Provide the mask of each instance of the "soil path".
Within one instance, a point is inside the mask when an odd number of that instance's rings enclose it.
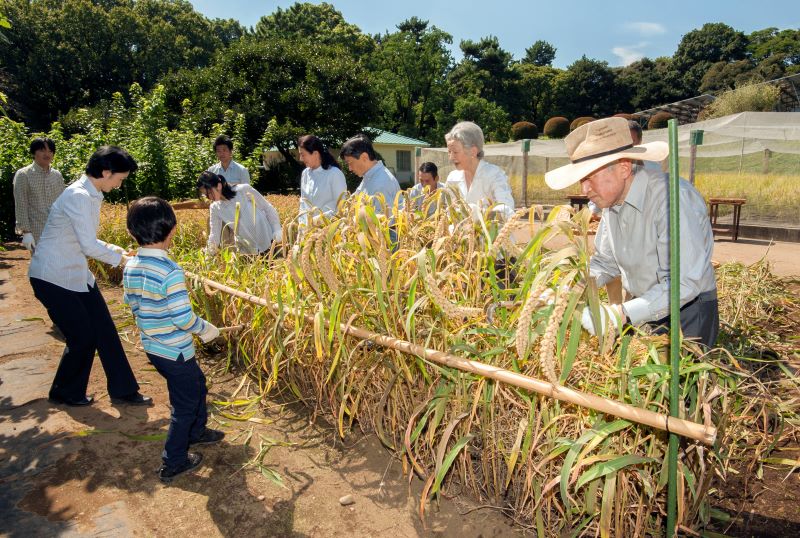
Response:
[[[132,344],[136,341],[127,308],[120,303],[120,288],[104,288],[104,294],[125,342],[126,351],[144,393],[155,398],[151,408],[114,407],[107,397],[104,372],[96,360],[89,387],[97,402],[86,408],[55,407],[45,399],[63,346],[41,304],[34,298],[26,276],[29,255],[15,244],[4,245],[10,250],[0,253],[0,536],[17,537],[44,536],[204,536],[412,537],[416,536],[493,537],[521,535],[498,512],[478,507],[462,497],[430,507],[424,524],[417,515],[418,480],[410,481],[399,465],[373,436],[354,437],[341,443],[330,429],[310,423],[306,410],[269,402],[252,421],[234,421],[214,412],[211,425],[226,431],[226,439],[219,446],[203,447],[205,461],[195,474],[183,476],[167,487],[155,476],[163,443],[161,437],[168,427],[169,411],[165,382],[148,364],[145,355]],[[207,373],[213,369],[209,399],[228,400],[242,379],[213,364],[201,364]],[[351,494],[356,503],[342,507],[338,499]],[[246,397],[249,390],[245,385],[236,398]],[[245,464],[259,459],[264,468]]]

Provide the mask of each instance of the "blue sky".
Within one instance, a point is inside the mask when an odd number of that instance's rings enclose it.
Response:
[[[782,28],[800,28],[800,8],[797,1],[779,0],[746,1],[734,0],[676,0],[664,2],[597,0],[551,0],[546,2],[530,0],[460,0],[449,2],[430,0],[350,0],[330,1],[349,22],[372,34],[395,30],[396,24],[414,15],[428,20],[454,37],[454,57],[460,58],[458,43],[463,39],[476,39],[489,35],[497,36],[503,48],[511,52],[517,59],[524,55],[525,49],[538,39],[546,40],[558,48],[554,66],[566,67],[584,54],[591,58],[607,61],[612,66],[624,65],[642,57],[672,56],[683,35],[707,22],[723,22],[746,33],[772,26]],[[271,13],[278,7],[287,8],[295,1],[213,0],[194,0],[193,4],[198,11],[211,18],[236,18],[245,26],[254,26],[261,16]]]

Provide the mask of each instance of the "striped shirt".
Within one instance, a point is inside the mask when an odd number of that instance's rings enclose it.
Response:
[[[31,233],[38,244],[43,230],[51,207],[55,201],[65,189],[64,178],[60,172],[52,168],[45,170],[34,162],[27,166],[19,169],[15,174],[13,181],[13,189],[15,206],[16,229],[18,234]]]
[[[139,248],[137,255],[128,262],[123,271],[124,301],[130,306],[140,333],[141,341],[145,352],[171,360],[177,360],[182,353],[184,361],[194,357],[195,351],[192,336],[205,330],[208,325],[206,321],[194,314],[185,283],[184,272],[177,263],[170,259],[163,249]]]
[[[96,188],[89,177],[84,176],[72,183],[53,203],[40,239],[36,245],[29,269],[29,277],[43,280],[72,291],[85,292],[95,284],[95,279],[88,267],[87,256],[116,267],[120,264],[125,250],[118,246],[107,243],[97,238],[103,194]]]

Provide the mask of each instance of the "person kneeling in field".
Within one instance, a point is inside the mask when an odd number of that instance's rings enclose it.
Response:
[[[208,253],[214,254],[218,250],[222,237],[223,229],[229,229],[233,233],[235,249],[244,254],[262,254],[270,250],[273,241],[281,242],[282,230],[280,219],[276,209],[261,194],[248,184],[229,185],[225,177],[207,171],[200,174],[197,181],[197,188],[212,202],[210,206],[210,231],[207,244]]]
[[[679,179],[680,237],[680,282],[674,281],[670,272],[668,194],[668,177],[659,170],[653,171],[639,165],[638,161],[663,161],[670,150],[664,141],[634,145],[627,119],[607,118],[588,123],[576,129],[564,139],[571,163],[545,174],[546,184],[553,189],[562,189],[580,181],[582,192],[603,211],[595,242],[595,251],[590,260],[590,275],[601,286],[621,275],[623,288],[632,298],[619,304],[601,305],[599,322],[596,326],[587,306],[582,314],[583,327],[592,334],[609,321],[616,331],[626,321],[633,325],[648,324],[657,334],[666,333],[669,327],[669,293],[671,284],[680,286],[680,325],[685,338],[692,338],[709,347],[714,345],[719,329],[719,319],[716,280],[711,261],[713,237],[704,199],[689,182]]]
[[[202,453],[187,451],[191,445],[216,443],[223,439],[224,432],[207,428],[206,379],[196,360],[192,334],[197,334],[203,342],[209,342],[221,334],[218,328],[194,314],[186,287],[184,271],[166,254],[176,231],[176,217],[171,205],[160,198],[148,196],[131,203],[127,217],[127,228],[140,247],[136,255],[125,266],[123,273],[124,301],[130,306],[140,333],[142,345],[150,362],[166,380],[171,407],[171,419],[158,476],[162,482],[169,483],[178,475],[196,467],[202,462]]]

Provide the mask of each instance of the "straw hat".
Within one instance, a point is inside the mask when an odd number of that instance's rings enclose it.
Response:
[[[627,158],[635,160],[662,161],[669,155],[668,143],[660,141],[634,146],[628,125],[628,120],[620,117],[611,117],[584,124],[573,131],[564,140],[571,163],[546,173],[545,181],[551,189],[563,189],[586,177],[593,172],[614,161]]]

